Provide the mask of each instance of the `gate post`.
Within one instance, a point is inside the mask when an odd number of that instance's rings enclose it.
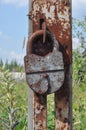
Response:
[[[25,66],[26,78],[29,87],[28,106],[28,130],[47,130],[47,95],[53,93],[55,94],[55,101],[54,99],[55,107],[55,130],[72,130],[72,46],[71,15],[71,1],[69,0],[29,0],[29,15],[28,13],[29,21],[28,25],[29,27],[28,32],[29,34],[27,46],[26,55],[24,59]]]

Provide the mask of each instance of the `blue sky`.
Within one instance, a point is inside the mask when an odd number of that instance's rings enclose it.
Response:
[[[25,54],[26,46],[23,51],[22,48],[22,42],[24,37],[28,38],[27,37],[28,33],[28,19],[26,15],[28,14],[28,0],[0,0],[0,58],[2,58],[4,60],[8,59],[10,62],[13,59],[18,59],[16,60],[20,63],[23,63],[23,58]],[[72,16],[76,18],[82,19],[86,14],[86,0],[72,0]]]

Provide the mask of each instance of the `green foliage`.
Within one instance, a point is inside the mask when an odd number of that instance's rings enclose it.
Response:
[[[55,113],[54,108],[54,94],[50,94],[49,96],[48,94],[47,101],[47,130],[54,130],[55,125],[54,121],[55,123],[55,118],[54,117]]]
[[[86,32],[86,16],[83,20],[79,20],[73,19],[73,37],[75,37],[79,39],[81,43],[81,47],[79,47],[75,50],[73,50],[73,122],[74,130],[86,130],[86,45],[85,47],[86,41],[85,43],[86,39],[86,36],[85,38]]]
[[[1,115],[1,118],[3,126],[6,130],[14,130],[14,129],[18,123],[17,119],[16,121],[15,118],[15,113],[16,113],[18,109],[14,107],[14,98],[15,100],[14,93],[15,91],[14,90],[15,82],[13,78],[12,77],[11,72],[10,74],[8,70],[5,71],[4,69],[1,69],[0,72],[1,77],[0,78],[1,83],[0,84],[1,89],[0,92],[1,96],[0,97],[1,111],[1,113],[4,113],[4,110],[5,108],[7,116],[5,116]],[[3,105],[7,104],[6,105],[6,106]],[[4,107],[4,109],[2,108]]]
[[[1,58],[0,61],[0,67],[3,67],[3,62]]]
[[[78,83],[74,86],[73,87],[73,118],[74,130],[86,130],[85,127],[86,129],[86,87],[84,86],[86,86],[83,82],[83,84]]]
[[[12,74],[7,70],[5,70],[1,68],[0,71],[0,130],[15,130],[13,129],[17,130],[21,129],[23,130],[27,130],[27,105],[25,104],[27,101],[26,92],[28,91],[24,91],[25,89],[23,91],[23,87],[26,87],[26,84],[20,83],[17,84],[15,80],[12,78]]]
[[[83,57],[83,56],[78,49],[74,51],[73,52],[73,78],[75,82],[78,82],[82,81],[86,83],[86,57]]]
[[[77,83],[81,85],[82,83],[86,84],[86,36],[85,38],[86,32],[86,25],[85,27],[86,23],[86,18],[85,16],[83,20],[81,20],[73,19],[73,37],[78,38],[81,44],[82,45],[75,50],[73,50],[73,83],[75,84]]]

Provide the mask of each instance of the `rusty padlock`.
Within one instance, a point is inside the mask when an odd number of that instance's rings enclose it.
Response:
[[[24,58],[25,67],[26,75],[26,79],[29,86],[33,91],[39,94],[43,94],[45,93],[49,94],[55,92],[63,85],[64,79],[64,65],[62,53],[59,51],[58,42],[54,36],[53,37],[49,31],[46,31],[46,36],[45,43],[42,42],[43,38],[44,31],[43,30],[39,30],[35,32],[34,32],[29,39],[28,43],[27,44],[27,54]]]

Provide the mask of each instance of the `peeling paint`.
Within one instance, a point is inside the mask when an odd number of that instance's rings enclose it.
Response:
[[[45,19],[47,28],[54,34],[55,34],[55,35],[57,39],[62,45],[66,44],[70,47],[67,48],[68,53],[71,55],[71,43],[70,45],[71,38],[71,34],[68,32],[71,32],[70,20],[71,15],[70,8],[70,0],[53,0],[55,1],[49,0],[45,0],[41,1],[37,0],[33,0],[32,9],[32,11],[30,13],[31,18],[33,21],[33,30],[35,31],[39,29],[39,22],[40,18],[44,18]],[[72,60],[70,56],[67,62],[71,62]]]

